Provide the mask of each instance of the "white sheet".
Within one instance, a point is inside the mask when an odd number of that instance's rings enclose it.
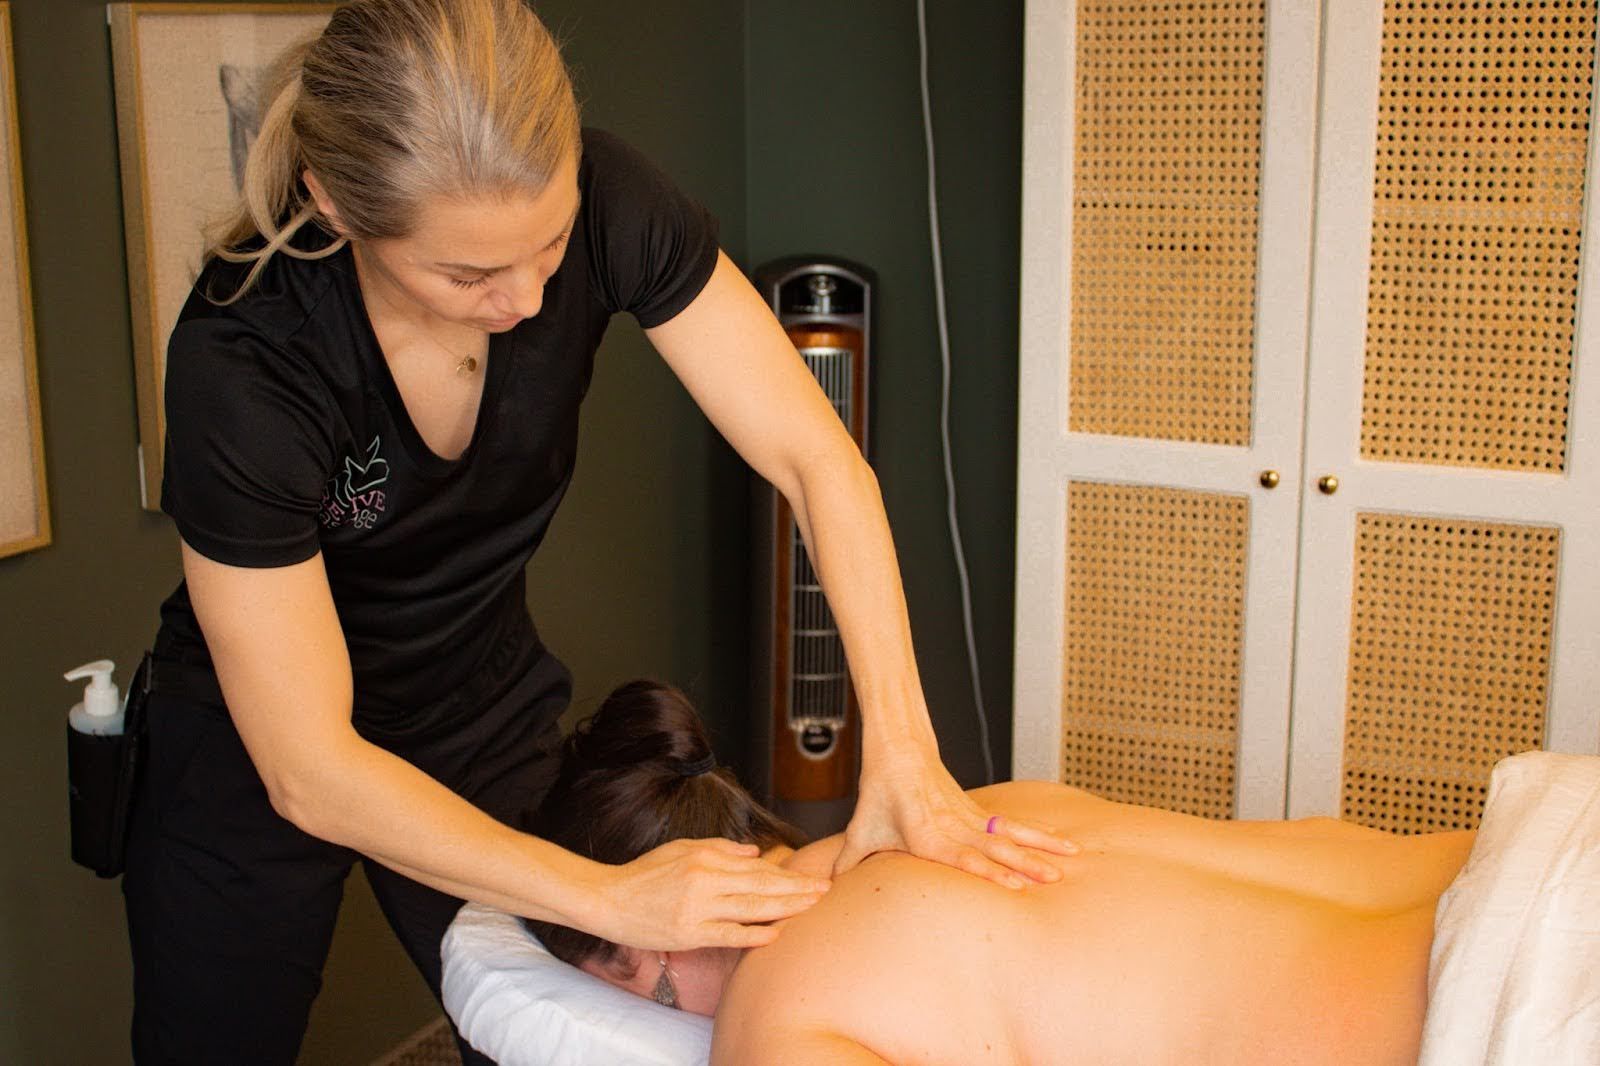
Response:
[[[504,1066],[704,1066],[710,1058],[711,1024],[708,1018],[664,1007],[614,987],[551,956],[514,916],[475,904],[464,905],[442,941],[444,1006],[470,1044]]]
[[[1436,915],[1421,1066],[1597,1066],[1600,1062],[1600,757],[1530,752],[1504,760],[1494,770],[1482,825],[1465,868],[1442,897]]]

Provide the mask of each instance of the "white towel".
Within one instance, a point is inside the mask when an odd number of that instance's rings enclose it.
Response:
[[[1464,869],[1441,898],[1436,915],[1421,1066],[1600,1066],[1600,757],[1531,752],[1505,759],[1494,770],[1481,829]]]

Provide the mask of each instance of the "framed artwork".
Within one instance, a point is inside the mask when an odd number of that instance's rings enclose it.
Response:
[[[0,556],[8,556],[47,545],[51,540],[48,512],[21,175],[10,10],[10,3],[0,3]]]
[[[200,266],[206,226],[229,210],[239,191],[245,159],[267,105],[265,81],[273,61],[287,46],[321,31],[336,5],[332,3],[117,3],[109,4],[139,418],[141,493],[146,508],[159,507],[164,421],[161,399],[167,341]]]

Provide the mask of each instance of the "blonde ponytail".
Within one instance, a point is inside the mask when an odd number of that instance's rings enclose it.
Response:
[[[296,258],[313,259],[333,254],[347,242],[339,237],[325,247],[310,252],[292,247],[289,242],[304,224],[318,215],[315,205],[303,194],[300,175],[305,163],[292,120],[301,94],[301,74],[305,57],[316,39],[311,37],[290,47],[276,61],[267,82],[270,102],[246,161],[239,201],[228,214],[208,228],[206,256],[253,265],[234,293],[222,299],[208,292],[206,296],[222,306],[234,302],[252,287],[272,256],[281,251]]]

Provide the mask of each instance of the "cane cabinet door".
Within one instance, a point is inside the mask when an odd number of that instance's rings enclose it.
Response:
[[[1281,812],[1286,781],[1290,677],[1313,185],[1317,22],[1314,7],[1300,2],[1233,0],[1149,5],[1083,0],[1028,4],[1020,395],[1015,774],[1064,780],[1116,798],[1214,815],[1271,816]]]
[[[1060,779],[1117,798],[1223,817],[1334,813],[1399,830],[1473,823],[1492,761],[1526,747],[1596,751],[1596,665],[1597,484],[1584,433],[1595,390],[1574,371],[1584,352],[1582,258],[1595,16],[1592,2],[1459,5],[1442,0],[1233,0],[1134,6],[1105,0],[1031,2],[1028,9],[1019,467],[1015,775]]]
[[[1465,4],[1440,0],[1338,1],[1326,5],[1302,530],[1288,814],[1333,813],[1392,830],[1425,830],[1475,826],[1494,761],[1520,749],[1600,752],[1600,394],[1600,296],[1596,292],[1593,104],[1596,26],[1595,0]]]

